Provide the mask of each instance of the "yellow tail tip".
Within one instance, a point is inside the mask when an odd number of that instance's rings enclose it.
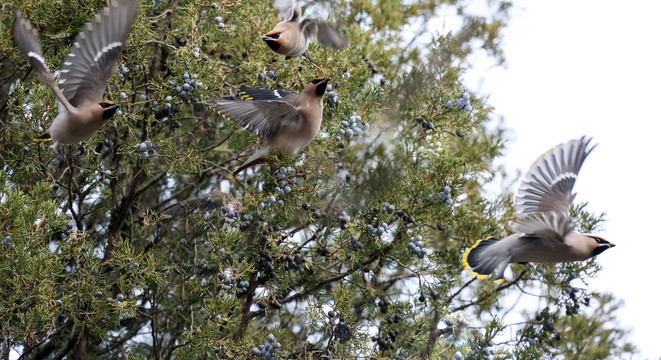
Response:
[[[36,142],[50,141],[53,139],[51,138],[33,138],[33,141]]]

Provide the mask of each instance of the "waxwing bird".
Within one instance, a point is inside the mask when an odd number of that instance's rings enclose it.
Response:
[[[58,152],[61,144],[75,144],[91,138],[104,124],[110,120],[120,105],[101,100],[107,83],[116,70],[118,59],[137,13],[138,4],[131,0],[114,0],[83,27],[82,31],[78,34],[70,52],[60,71],[59,85],[55,82],[42,53],[36,30],[22,16],[21,11],[16,11],[12,31],[16,44],[35,69],[41,82],[52,89],[57,98],[59,113],[47,131],[36,140],[54,140],[52,148]]]
[[[241,171],[260,162],[264,162],[269,155],[270,148],[292,155],[297,154],[307,146],[315,137],[320,128],[323,110],[323,97],[330,78],[314,79],[307,85],[301,93],[289,91],[246,88],[241,88],[242,97],[248,101],[214,100],[209,103],[216,109],[218,113],[240,124],[255,134],[267,142],[256,152],[241,166],[232,172],[230,178]]]
[[[327,22],[315,17],[307,17],[300,21],[301,8],[297,0],[276,0],[273,5],[279,10],[280,14],[285,20],[276,25],[274,29],[262,36],[262,38],[273,51],[280,54],[291,56],[295,56],[302,55],[309,60],[314,63],[314,62],[308,50],[309,43],[314,40],[325,46],[337,49],[348,47],[348,42],[344,37],[334,26]]]
[[[514,201],[518,219],[510,226],[515,233],[503,239],[489,238],[479,241],[463,254],[463,263],[466,269],[470,269],[479,278],[485,278],[495,271],[497,280],[501,280],[508,263],[536,262],[545,263],[553,263],[571,261],[582,261],[598,255],[614,245],[600,237],[576,232],[569,214],[569,207],[576,195],[572,190],[579,171],[585,159],[595,147],[590,145],[591,139],[584,136],[552,148],[539,157],[533,164],[521,183]]]

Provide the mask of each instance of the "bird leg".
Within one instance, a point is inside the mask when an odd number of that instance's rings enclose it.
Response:
[[[322,71],[324,71],[317,64],[312,57],[309,51],[307,49],[302,55],[303,58],[308,61],[318,69]]]

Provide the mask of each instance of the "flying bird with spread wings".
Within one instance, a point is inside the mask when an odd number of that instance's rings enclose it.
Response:
[[[581,166],[594,147],[590,145],[591,139],[584,136],[552,148],[539,157],[533,164],[521,183],[514,201],[518,219],[510,227],[515,233],[502,239],[491,237],[477,242],[464,253],[462,261],[464,266],[480,279],[485,278],[495,271],[495,280],[501,280],[508,264],[527,262],[552,263],[572,261],[582,261],[598,255],[615,245],[598,236],[583,234],[576,232],[569,213],[569,208],[576,195],[572,190]]]
[[[131,0],[113,0],[108,7],[103,8],[83,29],[77,36],[70,52],[60,71],[59,84],[55,82],[46,62],[39,43],[36,30],[22,15],[21,11],[16,11],[12,28],[13,37],[20,50],[36,70],[40,81],[53,90],[57,99],[59,113],[47,131],[36,140],[53,140],[52,148],[58,152],[62,144],[75,144],[89,139],[112,118],[121,105],[102,100],[106,84],[117,69],[118,58],[129,35],[138,10],[138,4]]]
[[[313,63],[314,61],[308,50],[308,46],[311,41],[316,41],[324,46],[336,49],[344,48],[348,46],[348,42],[342,34],[331,24],[325,21],[315,17],[307,17],[301,20],[301,7],[297,0],[275,0],[273,6],[279,10],[280,14],[285,20],[277,24],[274,29],[262,36],[262,38],[273,51],[280,54],[291,56],[295,56],[302,55]]]

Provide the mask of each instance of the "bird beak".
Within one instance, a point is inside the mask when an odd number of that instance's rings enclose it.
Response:
[[[104,107],[103,115],[103,119],[106,120],[110,119],[120,107],[120,104],[113,104],[109,106],[105,108]]]

